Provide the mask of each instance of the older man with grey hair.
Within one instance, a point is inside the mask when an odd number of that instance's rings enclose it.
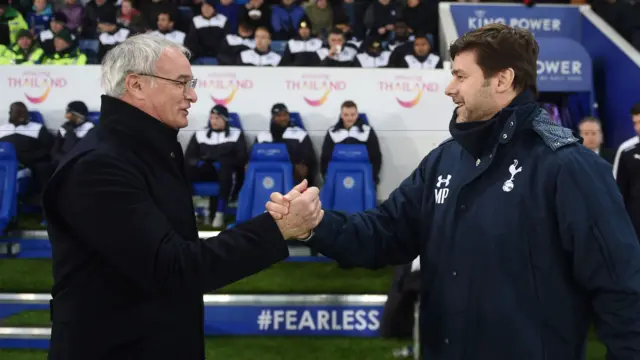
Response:
[[[306,183],[300,184],[297,189],[312,200],[312,206],[292,210],[292,214],[304,214],[277,221],[266,213],[208,240],[200,240],[195,223],[190,187],[185,176],[182,150],[177,140],[178,130],[187,126],[189,108],[197,99],[188,50],[163,38],[150,35],[138,35],[128,39],[110,51],[102,61],[102,81],[106,93],[102,96],[101,117],[97,130],[86,136],[61,162],[45,191],[43,201],[53,253],[54,282],[51,305],[52,332],[48,360],[152,359],[204,360],[203,294],[222,287],[264,269],[288,256],[285,239],[300,237],[317,224],[322,215],[317,188],[306,189]]]

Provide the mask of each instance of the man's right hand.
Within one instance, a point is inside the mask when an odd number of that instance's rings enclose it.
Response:
[[[271,200],[267,205],[269,212],[274,218],[282,234],[285,239],[303,239],[309,236],[312,230],[318,226],[324,215],[319,197],[319,189],[316,187],[307,188],[307,181],[304,180],[291,190],[288,194],[284,195],[277,193],[272,193]],[[273,212],[273,205],[277,210]]]

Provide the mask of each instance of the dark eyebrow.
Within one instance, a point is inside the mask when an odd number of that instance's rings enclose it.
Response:
[[[458,69],[454,69],[451,71],[452,75],[464,75],[464,72],[462,70]]]

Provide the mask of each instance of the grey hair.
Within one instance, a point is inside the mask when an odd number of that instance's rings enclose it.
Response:
[[[174,49],[180,51],[189,59],[191,55],[189,50],[182,45],[173,42],[161,36],[148,34],[140,34],[130,37],[109,51],[107,53],[103,59],[101,70],[101,79],[105,94],[114,97],[121,97],[125,91],[125,80],[128,75],[132,73],[148,74],[155,75],[156,71],[156,63],[164,49]]]

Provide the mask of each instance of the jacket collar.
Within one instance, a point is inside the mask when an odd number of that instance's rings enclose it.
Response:
[[[109,132],[113,131],[124,133],[132,139],[158,151],[163,155],[172,154],[176,149],[178,130],[172,129],[153,117],[141,110],[119,99],[106,95],[102,95],[101,116],[98,127]]]
[[[513,137],[516,132],[522,129],[531,127],[531,116],[538,107],[533,92],[527,90],[516,96],[512,102],[487,121],[479,121],[464,123],[456,123],[457,115],[455,110],[450,123],[450,131],[453,138],[468,152],[476,158],[479,158],[487,152],[492,150],[499,143],[504,144],[508,143]]]

